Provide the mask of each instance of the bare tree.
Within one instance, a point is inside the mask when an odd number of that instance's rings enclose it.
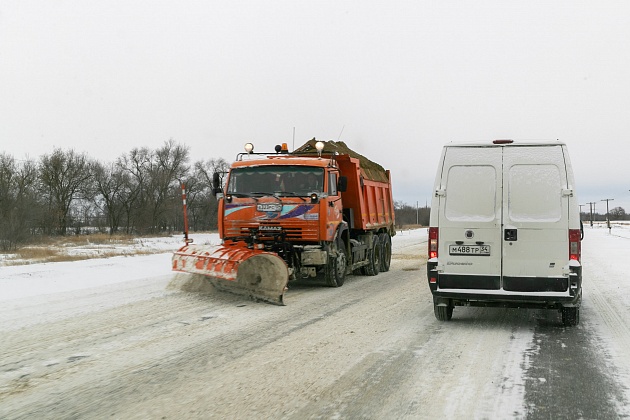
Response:
[[[77,154],[71,149],[64,152],[60,149],[55,149],[52,154],[41,156],[39,167],[39,176],[41,184],[41,191],[46,200],[50,217],[49,222],[54,225],[50,226],[59,234],[65,235],[67,231],[69,213],[73,201],[89,188],[89,184],[92,178],[90,163],[84,154]]]
[[[130,184],[130,174],[117,164],[104,165],[98,162],[94,168],[94,177],[95,187],[97,195],[94,197],[94,201],[101,209],[106,219],[110,235],[116,233],[119,229],[126,210],[127,199],[131,196],[129,188]]]
[[[9,250],[26,241],[29,235],[29,229],[33,227],[33,219],[38,207],[36,190],[37,172],[35,163],[29,160],[20,164],[16,162],[14,158],[6,154],[0,154],[0,249]]]
[[[145,207],[144,203],[146,200],[146,181],[149,177],[149,169],[152,156],[152,152],[147,148],[134,148],[127,154],[122,156],[118,159],[116,164],[123,174],[124,188],[121,197],[125,218],[125,230],[128,234],[133,232],[142,220],[142,213]]]
[[[395,214],[395,218],[397,226],[401,227],[405,225],[415,225],[417,224],[425,226],[429,224],[430,208],[428,207],[414,207],[401,201],[395,201],[394,206]]]
[[[626,220],[627,216],[626,212],[625,211],[622,207],[615,207],[609,211],[610,219],[613,220]]]
[[[212,185],[212,180],[215,173],[219,174],[220,184],[223,185],[225,177],[229,170],[230,166],[223,158],[212,158],[206,161],[199,161],[194,164],[195,172],[201,176],[206,181],[208,185]]]
[[[177,191],[181,180],[186,179],[189,169],[186,164],[188,160],[188,148],[175,142],[171,139],[160,148],[154,151],[144,148],[134,149],[128,154],[121,157],[117,163],[123,173],[128,173],[128,177],[124,178],[126,182],[125,195],[123,202],[124,211],[127,217],[127,231],[136,230],[154,233],[158,231],[173,228],[174,221],[171,212],[169,215],[169,204],[172,208],[178,198]]]
[[[149,176],[147,184],[147,195],[148,207],[151,223],[148,231],[153,233],[159,230],[167,230],[170,228],[174,228],[165,215],[168,209],[167,204],[175,205],[178,197],[177,193],[181,180],[185,178],[189,170],[187,164],[189,151],[187,147],[177,144],[171,139],[153,153],[153,158],[150,162],[149,172]]]
[[[197,179],[199,187],[189,202],[189,209],[192,219],[194,228],[200,230],[216,229],[218,222],[218,205],[217,200],[212,196],[213,178],[215,173],[219,175],[220,186],[224,186],[225,178],[230,166],[223,158],[212,158],[205,161],[197,161],[194,165],[193,177]]]

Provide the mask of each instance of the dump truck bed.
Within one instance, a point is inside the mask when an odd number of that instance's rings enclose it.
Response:
[[[343,141],[325,141],[322,156],[335,159],[342,175],[347,177],[348,181],[347,190],[341,194],[346,218],[349,222],[351,229],[370,230],[377,230],[385,227],[391,234],[395,234],[394,223],[394,209],[391,185],[391,175],[389,170],[385,170],[382,166],[349,148]],[[294,151],[293,155],[312,154],[316,149],[316,140],[312,139]]]
[[[341,194],[344,205],[344,211],[352,229],[371,230],[385,228],[393,234],[394,228],[394,209],[389,170],[382,170],[387,181],[382,181],[370,179],[366,176],[365,171],[361,168],[359,159],[346,155],[337,155],[336,159],[342,175],[347,177],[348,181],[347,190]]]

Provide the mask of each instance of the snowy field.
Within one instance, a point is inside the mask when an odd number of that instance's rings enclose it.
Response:
[[[85,289],[165,275],[170,267],[171,253],[183,245],[183,235],[175,235],[171,237],[144,238],[138,239],[124,249],[120,247],[116,252],[129,254],[110,258],[98,258],[79,261],[34,264],[0,267],[0,301]],[[191,235],[196,243],[205,244],[220,244],[218,234]],[[89,253],[98,256],[100,247],[95,246],[76,247],[75,253]],[[134,251],[144,251],[157,252],[152,255],[134,255]],[[71,255],[73,250],[67,250]]]
[[[0,301],[86,289],[170,274],[169,269],[171,265],[171,253],[183,245],[183,235],[174,235],[170,237],[142,238],[134,240],[133,244],[116,247],[116,253],[124,255],[110,258],[101,258],[101,254],[112,247],[89,244],[63,250],[70,255],[92,255],[98,258],[69,262],[43,263],[0,267]],[[220,245],[218,233],[190,234],[195,244]],[[410,234],[416,237],[426,236],[426,229],[420,229],[416,231],[398,230],[398,235],[393,237],[393,247],[397,246],[395,242],[408,240]],[[156,253],[152,255],[134,255],[134,252]]]

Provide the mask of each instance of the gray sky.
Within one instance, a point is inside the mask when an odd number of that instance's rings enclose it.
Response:
[[[157,148],[171,138],[190,147],[193,161],[219,156],[231,161],[246,141],[253,141],[258,151],[272,150],[279,141],[291,143],[295,126],[295,147],[309,139],[340,140],[392,171],[395,199],[414,205],[429,200],[442,144],[450,142],[490,141],[497,138],[562,141],[568,144],[575,171],[580,202],[597,201],[597,211],[605,210],[604,198],[616,199],[609,204],[630,210],[629,142],[630,120],[630,1],[395,1],[391,0],[277,1],[128,1],[0,0],[0,150],[19,159],[50,153],[54,147],[71,148],[107,163],[135,147]]]

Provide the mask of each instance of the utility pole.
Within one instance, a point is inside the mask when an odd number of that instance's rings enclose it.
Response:
[[[419,205],[417,200],[416,206],[416,210],[417,216],[416,221],[416,225],[419,225]]]
[[[596,203],[594,202],[590,202],[586,204],[589,204],[590,208],[590,223],[591,229],[593,226],[593,216],[594,208]]]
[[[580,222],[582,219],[582,207],[586,205],[584,205],[580,204],[579,206]]]
[[[609,201],[614,201],[614,199],[604,199],[600,201],[606,201],[606,220],[608,229],[610,234],[611,228],[609,214]]]

